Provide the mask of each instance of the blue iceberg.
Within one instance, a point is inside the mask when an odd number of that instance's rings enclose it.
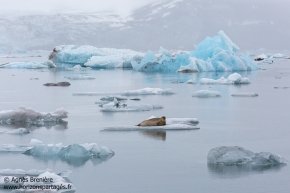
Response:
[[[134,70],[146,72],[194,72],[217,71],[249,71],[257,69],[255,62],[247,55],[239,52],[239,47],[233,43],[227,35],[221,30],[217,35],[212,37],[208,37],[196,46],[196,49],[192,51],[186,51],[170,52],[166,50],[162,49],[156,54],[150,51],[145,54],[142,58],[138,57],[133,58],[132,66]]]
[[[83,67],[87,67],[99,69],[128,68],[136,71],[147,72],[199,72],[218,71],[222,72],[227,71],[248,71],[255,70],[257,67],[255,62],[248,55],[241,53],[238,46],[234,44],[226,34],[221,30],[216,36],[205,38],[202,42],[197,45],[195,50],[189,51],[171,51],[161,48],[157,54],[151,51],[144,53],[128,49],[103,48],[99,48],[91,46],[85,46],[64,45],[55,47],[49,57],[49,59],[59,67],[70,67],[80,65]]]

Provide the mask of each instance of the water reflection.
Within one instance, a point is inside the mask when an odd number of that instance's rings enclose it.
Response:
[[[44,124],[46,125],[35,125],[25,122],[18,122],[11,124],[0,124],[0,128],[8,129],[12,129],[25,128],[31,130],[31,131],[42,128],[51,129],[60,130],[64,130],[68,128],[68,122],[63,120],[62,120],[58,122],[49,122]]]
[[[285,164],[273,166],[255,166],[257,167],[251,166],[224,166],[218,165],[208,164],[208,170],[210,174],[216,177],[221,178],[219,177],[226,178],[237,178],[246,176],[257,173],[262,173],[272,171],[279,171],[283,166],[284,168]]]
[[[159,140],[166,141],[166,131],[143,131],[141,132],[144,136],[154,139]]]

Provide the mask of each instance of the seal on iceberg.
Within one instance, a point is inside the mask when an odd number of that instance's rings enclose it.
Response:
[[[152,118],[144,121],[138,124],[137,126],[147,127],[148,126],[162,126],[166,125],[166,118],[167,117],[163,116],[159,118]]]

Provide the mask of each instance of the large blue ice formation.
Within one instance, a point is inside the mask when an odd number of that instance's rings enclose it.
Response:
[[[103,48],[98,48],[90,46],[57,46],[50,55],[50,59],[60,67],[60,64],[71,65],[80,65],[93,68],[133,68],[133,70],[145,72],[193,72],[216,71],[248,71],[256,69],[256,64],[249,56],[240,52],[238,46],[234,44],[226,34],[222,30],[218,34],[212,37],[208,37],[196,46],[196,49],[191,51],[177,51],[173,52],[161,48],[157,54],[149,50],[147,53],[141,53],[136,51],[125,49]]]
[[[226,34],[221,30],[217,35],[212,37],[208,37],[196,46],[195,50],[188,52],[184,51],[174,52],[170,52],[163,49],[160,50],[159,53],[155,54],[150,51],[145,54],[143,58],[134,58],[134,62],[132,63],[134,70],[146,72],[174,72],[178,71],[183,72],[193,72],[216,71],[248,71],[256,69],[256,65],[252,59],[247,55],[239,52],[239,47],[234,44]]]

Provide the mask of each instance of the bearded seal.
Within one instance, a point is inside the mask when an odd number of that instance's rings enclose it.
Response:
[[[166,118],[167,117],[163,116],[159,118],[154,118],[146,120],[137,125],[138,126],[146,127],[149,126],[162,126],[166,125]]]

